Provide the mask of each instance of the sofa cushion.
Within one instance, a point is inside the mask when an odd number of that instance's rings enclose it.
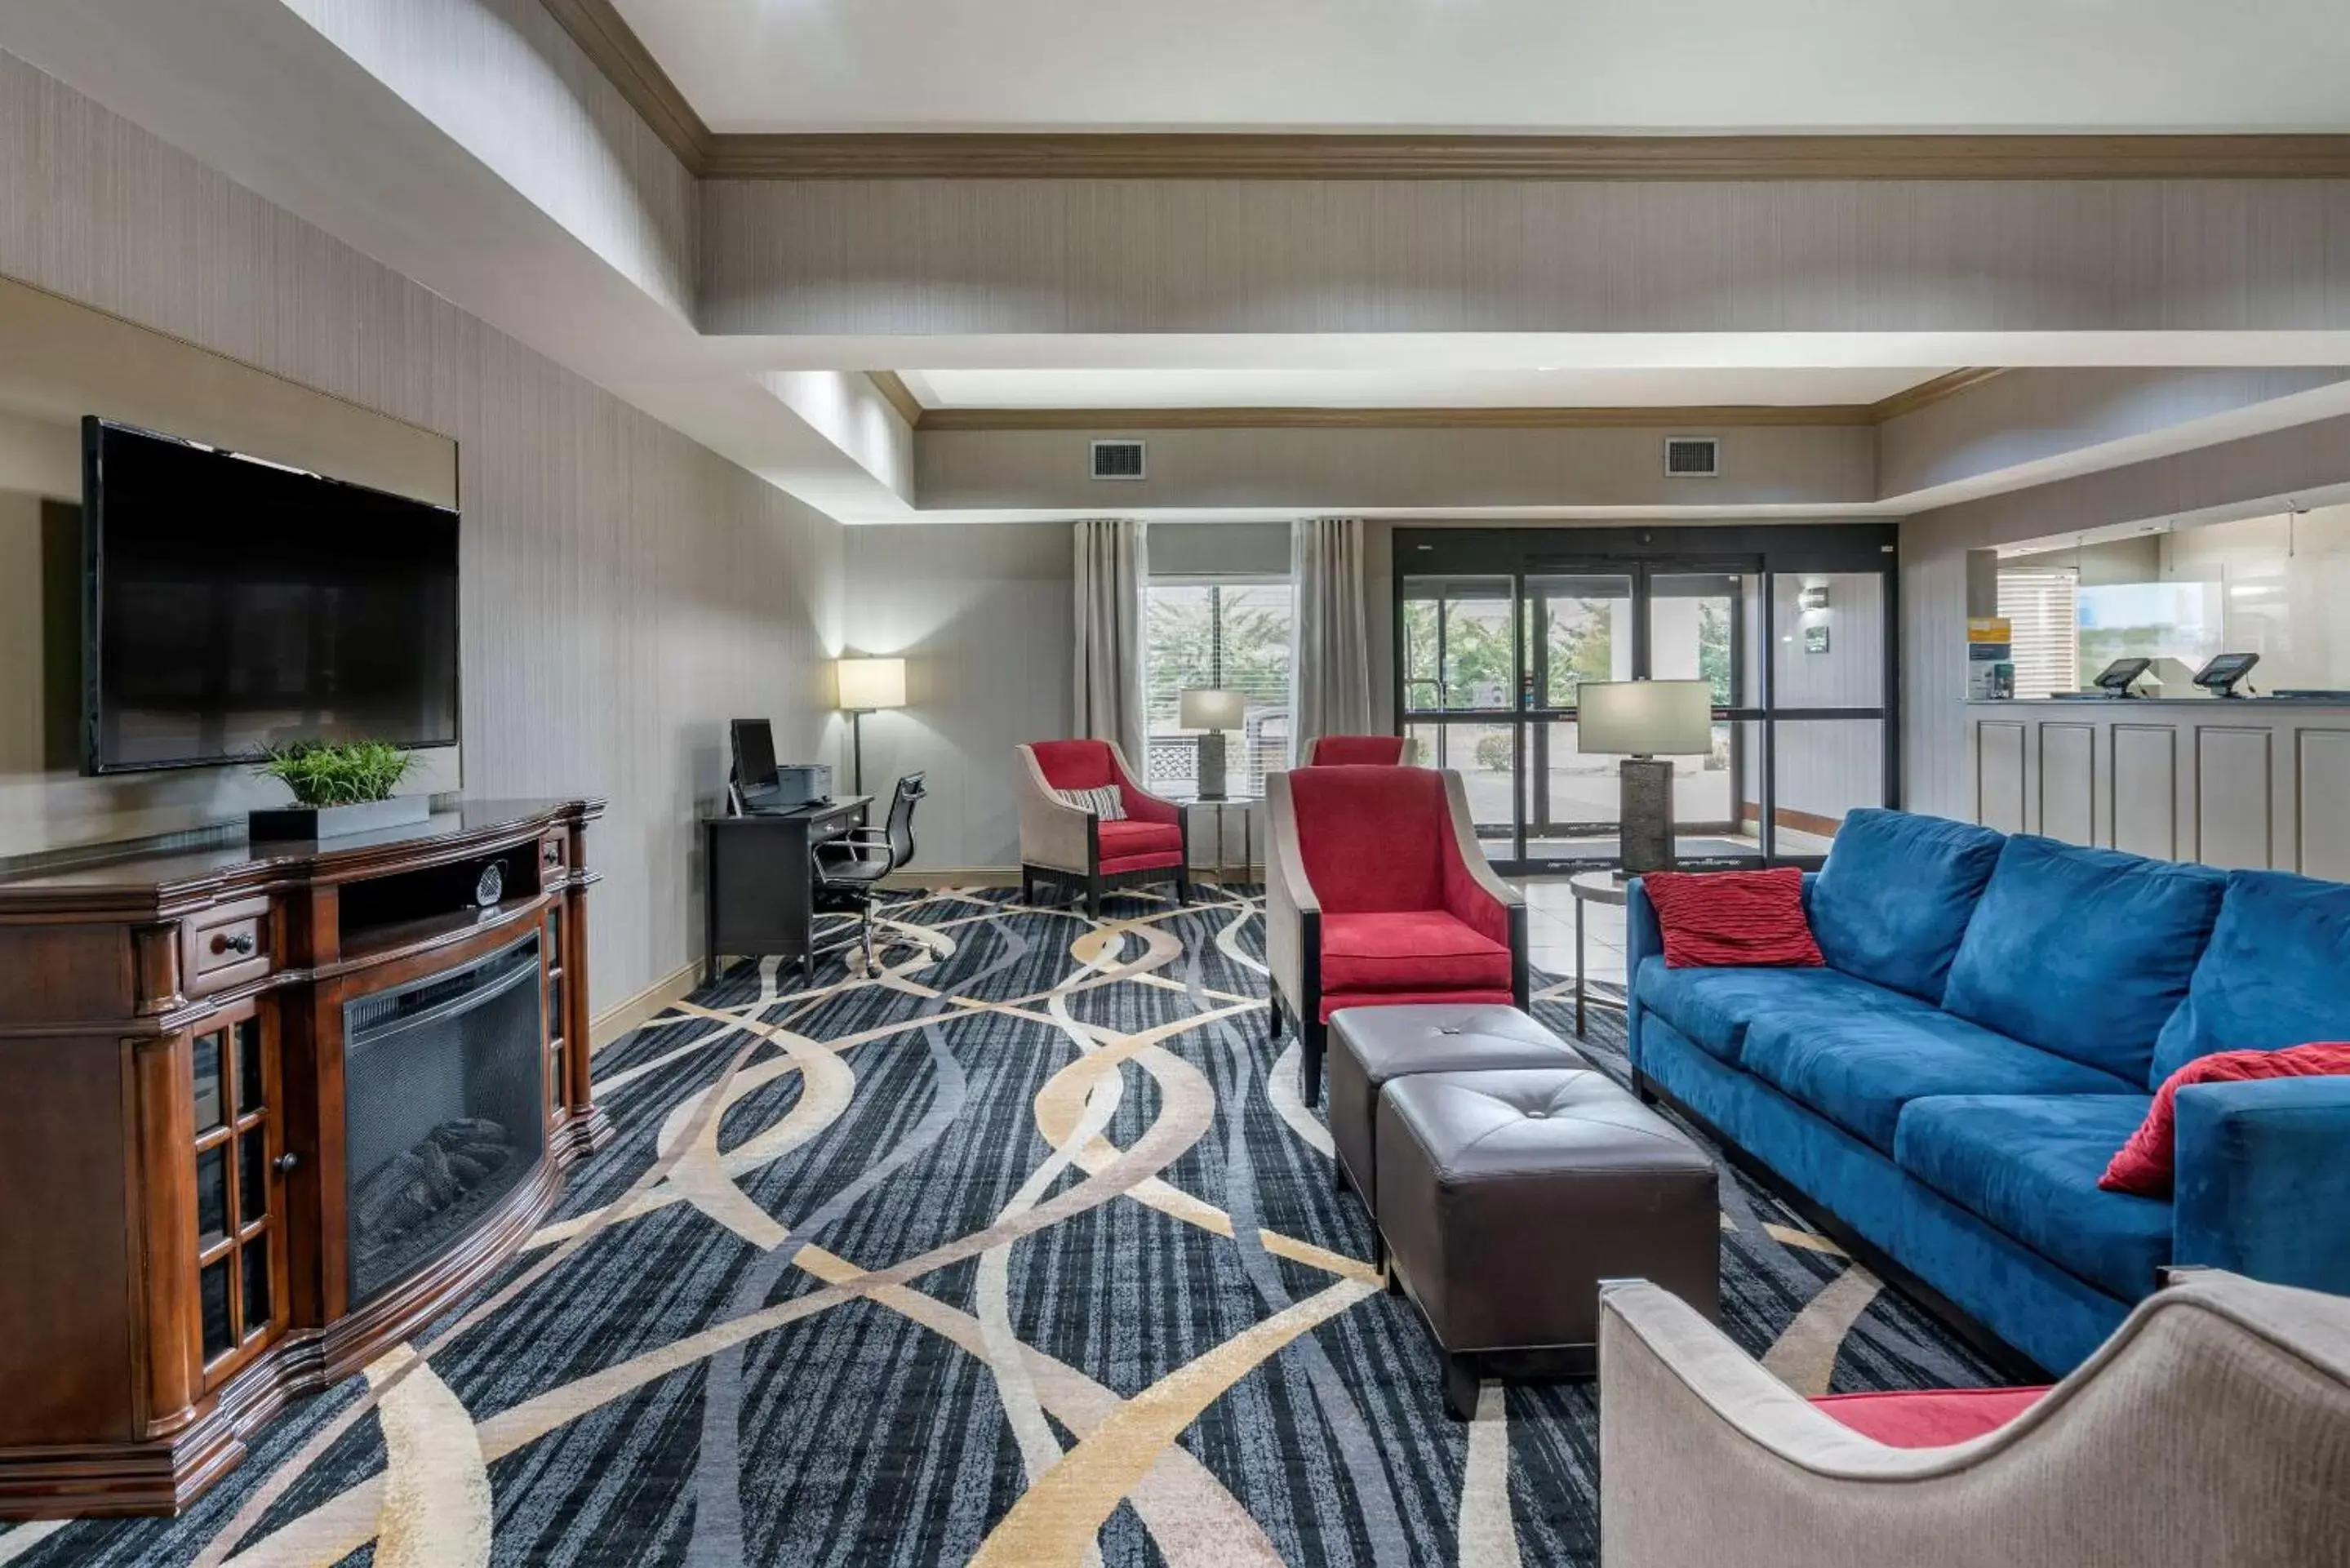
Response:
[[[1829,968],[1669,968],[1661,955],[1651,955],[1642,961],[1632,987],[1638,1002],[1668,1022],[1701,1048],[1726,1062],[1738,1063],[1749,1023],[1767,1012],[1784,1010],[1820,1013],[1856,1008],[1927,1011],[1923,1003]]]
[[[2220,1051],[2279,1048],[2315,1041],[2350,1039],[2350,886],[2273,871],[2231,872],[2210,942],[2193,972],[2186,1001],[2170,1017],[2157,1042],[2147,1083],[2158,1085],[2190,1060]]]
[[[1321,978],[1324,993],[1476,989],[1508,991],[1513,978],[1510,949],[1481,934],[1449,913],[1436,909],[1378,913],[1326,914],[1322,919]]]
[[[1950,970],[1943,1004],[1950,1012],[2019,1040],[2146,1085],[2156,1039],[2185,995],[2198,960],[2209,941],[2228,878],[2220,871],[2020,836],[2008,839]]]
[[[1804,905],[1803,873],[1794,867],[1771,869],[1704,873],[1653,872],[1640,879],[1660,927],[1666,961],[1669,967],[1822,967],[1825,961],[1811,934]]]
[[[1908,1449],[1946,1447],[1994,1432],[2035,1405],[2049,1391],[2043,1386],[1883,1391],[1812,1397],[1811,1404],[1839,1423],[1886,1446]]]
[[[1868,807],[1846,814],[1812,891],[1810,912],[1813,933],[1830,966],[1862,979],[1938,1004],[1941,1002],[1950,966],[2006,839],[1996,831],[1949,819]]]
[[[2137,1093],[2138,1085],[2051,1053],[2043,1052],[1921,1004],[1914,1010],[1847,1011],[1824,1014],[1774,1012],[1755,1019],[1747,1031],[1742,1064],[1747,1070],[1881,1150],[1892,1152],[1901,1108],[1912,1099],[1950,1095],[2106,1095]]]
[[[1910,1175],[2084,1280],[2131,1302],[2157,1289],[2156,1270],[2171,1260],[2172,1209],[2168,1201],[2102,1190],[2097,1184],[2111,1153],[2143,1117],[2150,1099],[2143,1094],[2050,1096],[1960,1096],[1916,1099],[1902,1112],[1895,1148],[1896,1162]]]

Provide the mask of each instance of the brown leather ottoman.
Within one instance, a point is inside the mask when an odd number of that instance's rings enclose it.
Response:
[[[1720,1209],[1713,1160],[1599,1071],[1544,1068],[1419,1075],[1388,1082],[1378,1104],[1377,1220],[1389,1255],[1390,1281],[1416,1301],[1446,1357],[1446,1404],[1457,1417],[1472,1414],[1481,1376],[1592,1376],[1595,1371],[1599,1284],[1603,1279],[1642,1277],[1677,1294],[1711,1318],[1719,1315]]]
[[[1376,1118],[1382,1088],[1392,1080],[1430,1072],[1524,1068],[1587,1068],[1587,1063],[1573,1047],[1522,1010],[1508,1005],[1430,1003],[1344,1009],[1333,1014],[1329,1025],[1334,1045],[1327,1065],[1327,1119],[1336,1153],[1334,1176],[1341,1188],[1350,1184],[1376,1217]]]

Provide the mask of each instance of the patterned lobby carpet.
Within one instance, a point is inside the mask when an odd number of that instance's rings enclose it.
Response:
[[[873,980],[830,968],[810,993],[779,992],[775,966],[744,965],[597,1057],[598,1091],[622,1136],[570,1179],[560,1215],[493,1284],[406,1350],[280,1418],[242,1469],[180,1519],[0,1528],[0,1564],[1314,1564],[1588,1563],[1596,1560],[1596,1394],[1589,1386],[1488,1386],[1475,1424],[1445,1418],[1435,1355],[1412,1309],[1378,1288],[1365,1216],[1330,1186],[1326,1132],[1300,1102],[1293,1043],[1265,1044],[1260,919],[1252,902],[1224,895],[1181,909],[1136,898],[1113,902],[1105,925],[986,895],[945,892],[893,907],[905,936]],[[1988,1370],[1763,1194],[1724,1181],[1724,1323],[1736,1340],[1799,1387],[1846,1390],[1984,1383]],[[1598,1013],[1589,1054],[1621,1074],[1621,1024]],[[1545,980],[1544,1015],[1565,1030],[1565,986]]]

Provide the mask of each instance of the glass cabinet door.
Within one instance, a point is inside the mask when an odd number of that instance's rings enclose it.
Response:
[[[256,1003],[228,1010],[191,1040],[199,1348],[208,1389],[234,1370],[272,1337],[286,1319],[283,1247],[283,1137],[276,1043]]]

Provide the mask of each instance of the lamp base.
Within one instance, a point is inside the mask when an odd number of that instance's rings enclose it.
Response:
[[[1198,736],[1197,797],[1204,801],[1226,799],[1226,742],[1224,734],[1218,731],[1207,731]]]
[[[1625,877],[1671,870],[1675,863],[1672,802],[1674,768],[1669,759],[1627,757],[1620,763],[1620,861]]]

